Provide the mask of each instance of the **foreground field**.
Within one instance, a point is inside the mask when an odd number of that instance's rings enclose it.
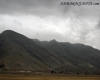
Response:
[[[24,75],[20,74],[22,75],[16,74],[0,74],[0,80],[100,80],[100,76],[91,76],[93,75],[89,76],[75,76],[61,75],[25,75],[27,74]]]

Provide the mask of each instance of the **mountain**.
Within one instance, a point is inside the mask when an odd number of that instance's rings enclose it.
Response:
[[[56,56],[57,56],[58,60],[58,61],[62,63],[61,66],[57,66],[54,70],[55,72],[66,73],[81,74],[100,74],[100,63],[99,65],[100,61],[100,51],[89,46],[81,44],[73,44],[66,42],[58,42],[55,40],[53,40],[49,42],[43,41],[44,42],[36,41],[35,39],[35,42],[43,47],[44,47],[50,52]]]
[[[47,71],[48,69],[48,65],[49,65],[48,63],[52,64],[51,63],[54,62],[53,64],[55,65],[59,64],[55,61],[55,57],[52,56],[54,55],[50,55],[50,54],[45,48],[41,47],[33,42],[32,40],[22,35],[10,30],[6,30],[8,31],[4,31],[0,36],[0,63],[5,65],[6,69],[6,70],[13,71],[25,70],[28,71],[26,70],[31,71],[29,70],[34,71]]]
[[[89,46],[81,44],[73,44],[66,42],[57,42],[56,40],[46,41],[41,41],[34,39],[30,39],[21,34],[18,33],[14,31],[8,30],[7,30],[0,34],[0,72],[35,72],[58,73],[75,74],[100,74],[100,55],[100,51]]]

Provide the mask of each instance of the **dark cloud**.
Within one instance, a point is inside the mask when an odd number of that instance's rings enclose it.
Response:
[[[72,6],[62,5],[59,3],[66,1],[64,2],[68,2],[70,1],[74,2],[75,0],[0,0],[0,13],[3,14],[17,14],[17,13],[21,14],[25,13],[23,14],[34,14],[39,15],[43,16],[42,15],[46,16],[51,15],[60,15],[65,17],[67,14],[67,16],[71,13],[73,13],[78,16],[87,16],[85,17],[89,16],[93,16],[98,15],[100,14],[100,5],[98,6]],[[100,0],[94,0],[96,1],[92,0],[85,0],[85,1],[89,2],[88,1],[96,2],[100,2]],[[84,0],[77,0],[75,1],[79,1],[84,2]],[[90,13],[92,14],[89,14]]]
[[[26,13],[42,13],[40,14],[48,12],[47,13],[49,12],[47,11],[51,12],[49,11],[53,12],[56,12],[57,10],[58,8],[59,10],[59,4],[60,6],[59,0],[0,0],[0,13],[23,13],[21,12]]]
[[[99,6],[98,6],[97,5],[97,9],[94,5],[91,9],[91,6],[90,8],[86,6],[87,7],[83,6],[85,7],[81,6],[83,7],[79,6],[77,7],[73,6],[75,7],[70,6],[62,5],[60,3],[65,1],[66,2],[70,1],[75,2],[75,0],[4,0],[0,0],[0,13],[23,13],[21,12],[26,13],[33,13],[31,14],[35,13],[38,14],[36,13],[41,14],[47,14],[45,13],[50,14],[48,13],[52,14],[51,13],[55,14],[53,13],[57,14],[61,13],[64,14],[68,13],[68,11],[74,12],[73,11],[75,12],[73,13],[78,13],[79,15],[81,14],[85,14],[85,16],[89,11],[93,12],[94,15],[94,11],[96,13],[98,13],[98,10],[100,13],[100,9],[98,9]],[[96,1],[92,0],[85,0],[85,1],[100,2],[100,0],[94,0]],[[81,1],[82,3],[83,0],[76,0],[77,1]],[[87,10],[87,13],[86,12]]]

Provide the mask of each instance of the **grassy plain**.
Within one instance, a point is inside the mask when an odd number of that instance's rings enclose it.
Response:
[[[91,76],[93,75],[88,76],[84,76],[82,75],[78,76],[72,75],[74,76],[70,75],[34,75],[30,74],[32,75],[28,74],[0,74],[0,80],[100,80],[100,76],[94,76],[96,75]]]

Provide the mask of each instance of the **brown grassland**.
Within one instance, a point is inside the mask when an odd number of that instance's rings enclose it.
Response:
[[[30,74],[32,75],[28,74],[0,74],[0,80],[100,80],[100,76],[95,75],[91,76],[93,75],[87,76],[80,75],[78,76],[72,75],[74,76],[70,75],[49,75],[51,74],[47,75],[34,75]]]

